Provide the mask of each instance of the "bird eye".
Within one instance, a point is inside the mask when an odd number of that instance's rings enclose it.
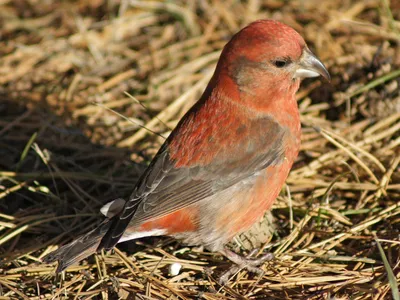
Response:
[[[277,68],[282,68],[289,64],[289,61],[281,59],[277,59],[279,60],[274,60],[273,63]]]

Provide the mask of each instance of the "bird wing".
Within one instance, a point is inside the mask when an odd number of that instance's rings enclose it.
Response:
[[[208,133],[208,140],[213,141],[212,145],[195,141],[197,147],[193,145],[184,145],[185,141],[176,147],[181,147],[182,156],[190,157],[191,165],[184,165],[171,155],[171,138],[166,141],[140,179],[122,212],[114,221],[98,249],[110,249],[115,245],[123,234],[127,226],[135,226],[147,221],[161,217],[185,208],[211,196],[215,195],[231,186],[271,165],[279,164],[285,156],[284,140],[289,130],[279,125],[271,116],[263,116],[250,121],[246,120],[246,126],[238,120],[232,123],[233,128],[228,129],[217,126],[214,131]],[[225,136],[230,132],[235,132],[237,140],[230,144],[221,141],[232,139]],[[203,137],[197,136],[198,140],[205,141]],[[211,163],[205,164],[203,163],[211,158]],[[191,131],[185,135],[194,135]],[[186,117],[187,121],[190,122],[190,117]]]

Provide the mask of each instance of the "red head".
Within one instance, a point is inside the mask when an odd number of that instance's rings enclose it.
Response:
[[[250,24],[234,35],[230,42],[226,45],[224,51],[230,54],[221,56],[230,59],[232,63],[235,59],[245,58],[250,61],[260,63],[267,67],[269,63],[273,65],[285,62],[294,61],[299,59],[306,44],[304,40],[295,30],[288,26],[279,22],[271,20],[260,20]]]
[[[294,29],[277,21],[269,20],[260,20],[250,24],[235,35],[225,47],[218,63],[217,69],[211,84],[224,87],[225,95],[236,101],[245,102],[249,107],[254,106],[262,108],[278,96],[282,99],[293,98],[299,86],[300,78],[322,76],[329,80],[329,74],[321,62],[308,49],[304,40]]]

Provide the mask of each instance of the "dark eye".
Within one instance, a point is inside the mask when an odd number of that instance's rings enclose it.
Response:
[[[289,60],[279,59],[275,60],[274,59],[273,64],[278,68],[282,68],[288,65],[290,62]]]

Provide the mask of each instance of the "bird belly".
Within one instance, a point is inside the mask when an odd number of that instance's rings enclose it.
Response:
[[[252,225],[263,217],[266,211],[270,209],[279,193],[283,184],[287,177],[292,164],[285,160],[280,166],[271,166],[217,194],[212,196],[197,204],[199,211],[197,216],[199,225],[197,230],[178,233],[173,235],[175,238],[183,239],[185,243],[192,245],[203,245],[211,251],[218,251],[222,249],[224,245],[236,235],[249,229]]]

